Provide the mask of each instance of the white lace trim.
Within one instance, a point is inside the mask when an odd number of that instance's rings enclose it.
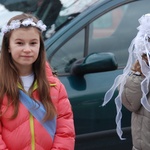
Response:
[[[141,103],[146,110],[150,112],[150,105],[148,102],[147,98],[146,94],[147,95],[149,91],[150,75],[150,14],[144,14],[139,20],[140,26],[137,28],[139,31],[136,36],[131,43],[131,44],[128,50],[129,54],[129,56],[127,64],[123,71],[123,74],[117,76],[112,86],[106,93],[104,97],[104,101],[102,105],[103,106],[105,106],[112,98],[116,89],[119,87],[119,93],[117,97],[115,98],[116,108],[117,109],[116,122],[117,128],[116,128],[118,136],[121,138],[119,139],[125,140],[122,137],[123,131],[122,133],[121,126],[122,113],[121,111],[122,105],[122,101],[121,96],[124,89],[124,86],[129,73],[131,72],[131,68],[133,64],[137,60],[139,61],[141,68],[141,70],[145,78],[141,83],[141,88],[142,92]],[[148,65],[142,58],[142,54],[146,54],[148,59]]]
[[[43,20],[40,20],[36,23],[34,22],[32,18],[28,18],[22,21],[22,22],[19,20],[12,20],[10,23],[10,25],[4,25],[1,30],[1,34],[5,35],[4,34],[11,31],[12,30],[20,28],[21,25],[26,26],[30,26],[28,25],[39,28],[42,32],[46,30],[46,25],[41,21]]]

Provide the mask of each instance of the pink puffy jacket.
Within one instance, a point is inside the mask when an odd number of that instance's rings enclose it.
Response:
[[[73,115],[70,103],[65,89],[63,85],[57,78],[53,76],[49,67],[47,63],[46,67],[47,69],[48,79],[49,81],[51,86],[50,91],[52,100],[56,108],[58,115],[57,114],[56,127],[56,132],[53,141],[49,134],[43,126],[33,117],[22,103],[20,103],[18,116],[15,119],[11,120],[7,119],[12,115],[13,108],[10,106],[6,112],[0,119],[0,150],[74,150],[75,136],[74,124],[73,119]],[[7,96],[5,96],[3,102],[1,110],[3,113],[6,109],[7,101]],[[38,99],[38,93],[37,95],[36,84],[35,86],[35,90],[33,91],[33,95],[35,99]]]

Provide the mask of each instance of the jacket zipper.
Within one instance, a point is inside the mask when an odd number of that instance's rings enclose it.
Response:
[[[32,114],[30,112],[30,125],[31,139],[31,150],[35,150],[35,140],[34,127],[34,123]]]

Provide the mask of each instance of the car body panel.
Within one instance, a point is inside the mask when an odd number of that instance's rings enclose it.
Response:
[[[144,2],[140,1],[128,0],[107,0],[102,3],[98,2],[72,20],[66,25],[52,36],[52,37],[45,41],[45,44],[47,52],[47,57],[49,61],[53,68],[55,68],[56,63],[60,61],[57,58],[55,63],[53,63],[55,57],[58,52],[66,48],[65,53],[66,56],[72,53],[76,55],[74,51],[76,46],[77,54],[78,52],[78,46],[82,40],[82,39],[75,38],[76,43],[70,44],[70,48],[65,45],[68,41],[76,36],[80,31],[84,30],[83,32],[84,36],[81,38],[85,37],[83,49],[81,49],[82,53],[80,55],[81,59],[87,58],[91,53],[96,52],[109,52],[111,47],[111,52],[115,52],[117,59],[119,65],[117,70],[108,71],[91,73],[86,74],[82,76],[73,75],[69,72],[63,73],[58,71],[58,76],[61,81],[65,86],[67,90],[70,101],[73,109],[75,122],[75,126],[77,137],[76,150],[85,149],[109,149],[113,150],[120,149],[131,149],[132,145],[130,128],[131,120],[131,113],[127,109],[123,107],[122,110],[123,117],[122,120],[122,129],[124,130],[124,134],[128,140],[122,141],[117,137],[116,130],[116,125],[115,121],[116,113],[116,108],[115,104],[114,99],[117,93],[117,90],[112,100],[104,107],[101,106],[103,102],[104,96],[106,92],[113,84],[114,80],[116,76],[122,73],[127,61],[128,53],[128,48],[133,38],[136,36],[138,24],[138,20],[143,14],[148,12],[148,7],[150,6],[145,6]],[[95,38],[100,39],[96,48],[92,51],[90,50],[89,43],[90,43],[86,37],[90,35],[90,33],[86,33],[89,29],[92,22],[96,19],[112,11],[115,12],[113,18],[117,23],[117,19],[114,17],[119,17],[118,12],[120,11],[119,7],[126,9],[128,8],[128,12],[125,9],[126,15],[122,15],[124,18],[130,20],[131,22],[127,22],[127,20],[124,20],[117,25],[116,28],[109,28],[109,30],[95,30],[94,34]],[[98,34],[100,33],[105,32],[107,31],[106,38]],[[143,4],[145,10],[138,11]],[[134,8],[139,12],[136,14],[133,13]],[[100,139],[96,141],[96,137],[99,137]],[[128,14],[131,10],[132,15]],[[132,23],[132,19],[136,20]],[[114,34],[111,30],[115,30]],[[93,137],[95,140],[91,141]],[[118,47],[118,41],[120,45]],[[127,4],[128,7],[124,6]],[[116,8],[116,12],[114,11]],[[64,57],[64,59],[68,59]],[[107,146],[107,142],[109,143]]]

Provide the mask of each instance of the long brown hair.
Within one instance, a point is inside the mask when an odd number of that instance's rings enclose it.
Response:
[[[1,106],[3,101],[3,97],[6,95],[8,98],[8,108],[11,104],[14,108],[14,112],[11,117],[12,119],[16,117],[18,113],[19,107],[19,94],[18,83],[22,84],[21,83],[18,70],[17,69],[12,60],[11,54],[10,54],[8,50],[9,48],[9,41],[11,34],[14,31],[10,31],[6,33],[5,33],[3,38],[1,51],[0,66],[0,106]],[[46,114],[44,118],[45,121],[49,119],[51,119],[55,116],[56,112],[55,108],[51,100],[50,93],[50,84],[47,79],[46,74],[45,64],[46,62],[46,57],[43,39],[42,36],[41,31],[39,31],[40,39],[40,49],[39,54],[37,59],[33,64],[33,71],[38,84],[38,89],[37,89],[39,96],[41,102],[42,102],[45,107],[47,113]],[[22,14],[14,17],[9,20],[8,25],[9,25],[12,20],[19,20],[22,22],[23,20],[28,18],[32,18],[35,23],[39,20],[35,17],[29,14]],[[33,90],[33,84],[29,90],[29,91]],[[24,28],[24,25],[19,28]],[[32,94],[28,94],[31,96],[32,98]],[[27,26],[26,28],[30,27],[31,26]]]

